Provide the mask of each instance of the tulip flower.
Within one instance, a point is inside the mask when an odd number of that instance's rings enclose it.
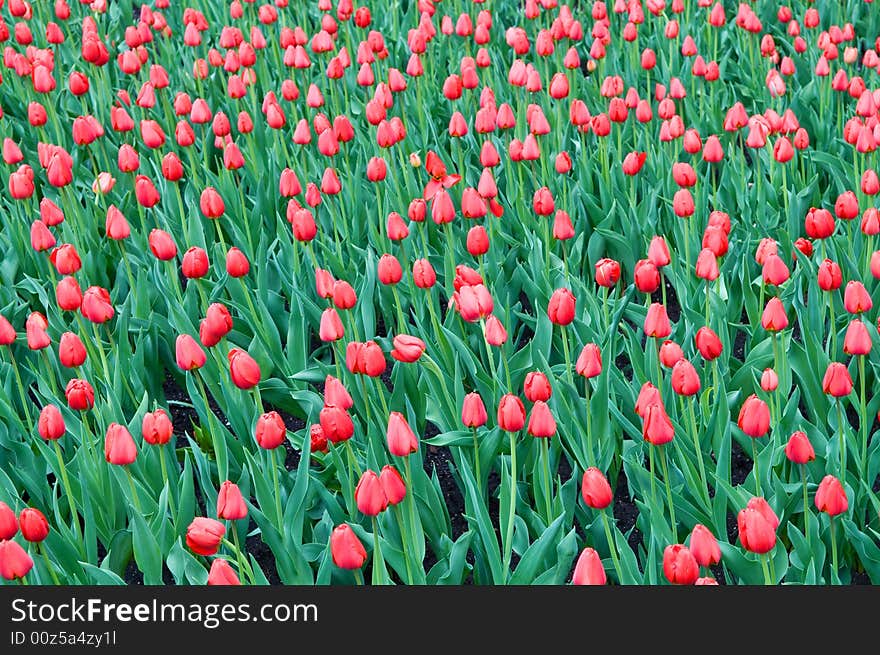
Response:
[[[244,499],[238,486],[230,481],[226,480],[221,484],[217,499],[217,514],[218,518],[232,521],[242,519],[246,517],[248,513]]]
[[[367,516],[374,517],[383,511],[388,505],[388,499],[380,482],[379,477],[373,470],[367,470],[362,475],[355,489],[355,498],[357,505],[359,511]]]
[[[19,531],[18,520],[14,511],[5,503],[0,500],[0,542],[12,539]]]
[[[596,550],[590,547],[585,547],[578,558],[573,575],[572,582],[573,585],[605,585],[607,580],[605,572],[599,555]]]
[[[22,536],[27,541],[33,543],[39,543],[46,539],[50,530],[48,522],[44,514],[35,508],[26,508],[21,511],[18,521]]]
[[[0,576],[7,580],[23,579],[29,573],[33,566],[33,561],[26,551],[15,541],[9,540],[5,541],[0,541]]]
[[[187,528],[185,541],[188,547],[197,555],[208,556],[216,554],[219,548],[221,542],[226,532],[225,526],[219,521],[205,517],[195,517]]]
[[[366,560],[367,554],[361,542],[348,524],[342,524],[333,529],[330,539],[330,549],[333,562],[338,568],[353,570],[361,568]]]
[[[207,585],[212,586],[237,586],[241,585],[240,579],[226,559],[222,558],[215,558],[212,563],[208,574]]]
[[[719,545],[715,537],[707,527],[701,524],[696,524],[690,535],[689,549],[698,563],[702,567],[708,567],[721,561],[721,553]]]
[[[682,585],[690,585],[694,584],[699,576],[699,565],[695,557],[687,547],[682,544],[674,544],[666,547],[663,556],[663,565],[664,575],[671,584]]]
[[[260,368],[256,361],[244,350],[237,348],[232,348],[228,354],[228,358],[231,378],[234,384],[241,389],[249,389],[255,387],[259,383],[261,376]]]
[[[389,452],[393,455],[400,457],[406,457],[410,454],[418,450],[418,440],[401,412],[391,412],[389,416],[386,436]]]

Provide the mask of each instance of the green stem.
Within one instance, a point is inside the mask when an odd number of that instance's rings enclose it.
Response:
[[[10,346],[9,352],[10,358],[23,408],[27,421],[28,430],[32,430],[34,425],[30,412],[27,397],[17,363],[11,348]]]
[[[566,328],[562,325],[561,330],[564,356],[566,367],[566,374],[571,385],[574,387],[574,383],[571,362],[569,346]]]
[[[505,551],[503,561],[503,569],[508,572],[512,555],[512,543],[514,527],[514,521],[516,505],[517,489],[516,447],[516,432],[509,432],[509,439],[511,455],[511,488],[510,507],[505,536]]]
[[[601,514],[603,520],[604,528],[613,564],[618,580],[618,584],[622,584],[622,572],[618,556],[616,550],[616,545],[611,531],[610,520],[606,512],[602,509]]]
[[[548,527],[552,521],[552,510],[550,490],[551,486],[550,481],[549,450],[549,438],[542,438],[542,455],[544,474],[544,482],[543,480],[546,517]]]
[[[803,491],[804,530],[805,532],[808,549],[812,552],[811,547],[811,538],[809,526],[810,513],[808,497],[808,493],[806,471],[806,465],[802,464],[801,467],[801,476]]]
[[[678,543],[677,534],[677,525],[670,481],[668,471],[668,456],[665,448],[662,448],[662,455],[663,453],[662,463],[665,487],[666,487],[667,500],[670,511],[670,518],[673,541],[673,543]]]
[[[274,489],[276,505],[276,519],[279,533],[284,541],[283,521],[280,488],[278,476],[278,466],[276,460],[275,449],[271,449],[269,452],[269,462],[272,472],[273,485]]]
[[[168,487],[168,496],[169,508],[171,511],[172,517],[176,517],[176,513],[174,497],[172,489],[169,483],[167,468],[165,460],[164,449],[160,447],[159,451],[159,455],[163,484]]]
[[[254,584],[253,573],[248,564],[247,566],[240,547],[240,542],[237,528],[234,521],[229,521],[228,530],[232,532],[234,548],[239,570],[239,575],[243,576],[248,572],[252,584]]]
[[[711,508],[711,503],[708,491],[708,484],[703,457],[695,415],[694,406],[697,400],[691,400],[688,404],[692,433],[694,442],[695,452],[697,457],[703,494],[702,494],[706,503],[707,509]]]
[[[585,378],[585,395],[587,444],[587,462],[588,466],[593,466],[595,463],[595,454],[593,441],[592,428],[591,406],[590,399],[590,385],[589,378]]]
[[[842,483],[845,483],[847,466],[847,447],[844,424],[844,419],[841,400],[837,399],[836,403],[837,407],[839,437],[840,459],[840,472],[839,476]]]
[[[138,495],[132,474],[130,468],[126,465],[125,469],[129,484],[132,494],[135,507],[138,513],[142,513],[142,510]]]
[[[374,542],[374,556],[372,570],[372,585],[381,585],[385,584],[385,576],[381,574],[384,567],[384,561],[381,550],[381,540],[378,528],[378,523],[375,516],[372,516],[372,523]]]
[[[862,434],[861,455],[861,464],[862,476],[865,477],[867,469],[867,461],[868,431],[869,421],[866,409],[866,405],[865,356],[858,356],[859,375],[860,381],[860,425]]]
[[[474,461],[477,481],[481,488],[482,486],[482,481],[480,457],[479,448],[477,428],[476,427],[472,427],[474,450]]]
[[[832,549],[832,563],[831,578],[833,584],[840,584],[838,562],[838,552],[836,540],[834,517],[829,516],[830,528],[830,533]]]
[[[411,457],[406,457],[404,461],[405,463],[405,472],[407,492],[409,504],[410,531],[415,537],[417,534],[416,527],[418,519],[416,504],[416,495],[412,475],[410,461]]]
[[[760,497],[761,495],[760,475],[759,468],[758,452],[757,451],[756,439],[751,439],[752,443],[753,463],[753,471],[755,476],[756,492],[756,496]]]
[[[761,562],[764,578],[764,582],[765,586],[773,586],[773,582],[769,571],[767,562],[768,560],[768,554],[761,554],[759,557]]]
[[[61,450],[57,440],[53,440],[53,443],[58,463],[63,486],[68,500],[75,537],[80,549],[81,554],[85,555],[85,545],[81,535],[79,520],[74,497],[65,463],[64,462]]]
[[[55,572],[51,562],[45,549],[42,542],[39,542],[38,549],[44,560],[45,565],[53,582],[54,586],[62,586]]]

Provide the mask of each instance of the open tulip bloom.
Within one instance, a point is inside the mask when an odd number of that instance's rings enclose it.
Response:
[[[1,232],[0,355],[3,473],[0,489],[0,584],[174,583],[179,585],[328,584],[880,584],[876,341],[880,336],[880,180],[876,152],[880,137],[880,23],[863,0],[766,6],[673,0],[565,2],[553,0],[396,3],[348,0],[151,2],[120,13],[117,3],[0,1],[3,228]]]

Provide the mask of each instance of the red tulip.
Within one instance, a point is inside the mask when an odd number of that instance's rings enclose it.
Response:
[[[176,340],[176,361],[179,368],[187,371],[200,368],[206,363],[206,356],[203,350],[193,338],[187,334],[180,334]]]
[[[92,387],[87,381],[79,379],[71,379],[67,384],[65,390],[66,399],[70,408],[76,410],[84,410],[94,408],[94,392]]]
[[[405,457],[418,450],[418,440],[401,412],[392,411],[389,416],[386,437],[389,452],[393,455],[400,457]]]
[[[674,544],[666,547],[664,551],[663,560],[663,565],[664,575],[670,583],[680,585],[690,585],[694,584],[699,576],[699,566],[697,560],[688,548],[681,544]]]
[[[781,301],[778,297],[773,297],[768,301],[766,306],[762,315],[762,327],[768,331],[780,331],[784,329],[788,326],[788,320],[785,309]]]
[[[421,356],[425,350],[425,343],[420,339],[416,337],[404,334],[399,334],[393,338],[394,349],[391,351],[391,355],[395,360],[406,363],[411,363],[417,361]]]
[[[659,446],[669,442],[674,438],[674,428],[670,419],[662,403],[659,400],[648,405],[644,408],[643,421],[643,439],[656,446]]]
[[[376,516],[380,513],[385,510],[388,505],[388,500],[381,484],[379,478],[375,472],[371,470],[366,470],[362,475],[355,489],[355,498],[357,505],[359,511],[367,516]]]
[[[573,575],[572,582],[573,585],[605,585],[607,580],[600,556],[596,550],[589,547],[585,547],[578,558]]]
[[[852,390],[853,386],[853,382],[847,368],[844,364],[837,362],[831,362],[828,366],[822,381],[822,386],[823,392],[838,398],[848,395]]]
[[[585,472],[582,479],[581,492],[582,497],[586,505],[593,509],[602,510],[610,505],[613,497],[610,485],[605,475],[597,467],[590,467]]]
[[[687,359],[680,359],[673,367],[671,377],[672,387],[676,394],[684,396],[693,396],[699,392],[701,385],[698,373],[692,364]]]
[[[474,428],[484,426],[487,420],[487,411],[480,395],[476,392],[472,392],[465,395],[462,405],[462,423],[468,427]]]
[[[348,391],[340,380],[328,374],[325,379],[324,388],[324,395],[325,405],[333,405],[346,410],[352,407],[354,402]]]
[[[186,544],[194,553],[204,556],[210,556],[216,554],[226,531],[224,524],[217,520],[205,517],[195,517],[187,529],[186,536]]]
[[[135,461],[137,454],[136,446],[131,434],[125,426],[114,422],[109,425],[106,434],[104,449],[105,459],[108,463],[122,466],[131,464]]]
[[[173,433],[173,424],[167,414],[163,409],[159,408],[153,412],[146,412],[142,420],[142,436],[147,443],[158,446],[167,444],[170,440]]]
[[[241,349],[237,348],[232,348],[228,354],[228,358],[231,378],[234,384],[241,389],[249,389],[257,385],[260,381],[261,373],[259,365],[248,353]]]
[[[708,528],[701,524],[696,524],[691,532],[689,548],[694,557],[699,565],[703,567],[708,567],[721,561],[721,553],[719,545],[716,538]]]
[[[177,248],[170,234],[160,229],[153,229],[150,233],[148,239],[148,244],[153,255],[158,259],[162,261],[167,261],[176,257],[177,253]]]
[[[602,371],[602,363],[601,352],[598,346],[592,342],[584,346],[576,362],[575,368],[578,374],[588,379],[599,375]]]
[[[543,373],[536,371],[531,371],[526,375],[524,383],[524,392],[527,399],[532,402],[549,400],[552,393],[552,389],[548,379]]]
[[[85,362],[86,356],[86,350],[84,345],[78,336],[71,332],[65,332],[61,337],[59,344],[59,360],[64,367],[73,368],[80,366]]]
[[[392,465],[385,465],[380,472],[379,479],[381,486],[389,505],[397,505],[406,497],[406,486],[399,472]]]
[[[870,295],[862,283],[852,279],[846,286],[844,296],[844,305],[847,312],[856,314],[869,311],[872,307],[872,300]]]
[[[528,428],[528,432],[531,436],[539,438],[548,438],[553,436],[556,432],[557,425],[552,413],[545,401],[537,400],[534,404],[529,419]]]
[[[815,503],[817,508],[821,511],[827,513],[831,518],[848,510],[848,501],[846,493],[839,479],[829,474],[824,477],[819,485],[815,495]]]
[[[671,334],[671,327],[666,310],[665,306],[659,303],[653,303],[649,306],[643,326],[644,332],[648,337],[661,338],[665,338]]]
[[[803,431],[796,431],[791,436],[785,447],[785,453],[787,458],[795,464],[804,464],[815,459],[816,455],[814,449],[807,436]]]
[[[619,279],[621,274],[619,262],[608,258],[603,258],[598,261],[595,266],[595,278],[598,285],[604,287],[609,288],[615,285]]]
[[[45,516],[38,509],[32,508],[24,508],[19,515],[19,524],[22,536],[26,541],[34,543],[42,542],[47,536],[50,530],[48,522]]]
[[[215,558],[211,565],[207,581],[207,585],[212,586],[239,586],[241,583],[235,571],[229,564],[226,559],[220,558]]]
[[[547,310],[548,316],[553,324],[563,326],[570,324],[574,320],[575,312],[575,306],[576,300],[571,291],[565,288],[555,290],[549,301]]]
[[[843,348],[844,353],[852,355],[866,355],[870,353],[872,345],[872,341],[868,330],[863,322],[858,319],[853,319],[848,326],[845,336]]]
[[[226,260],[226,268],[227,272],[231,277],[238,278],[247,275],[250,269],[250,264],[244,253],[236,247],[231,247],[227,253]]]
[[[7,580],[12,580],[24,578],[29,573],[33,566],[33,561],[26,551],[15,541],[8,540],[6,541],[0,541],[0,576]]]
[[[330,546],[333,563],[338,567],[344,569],[358,569],[362,567],[367,557],[364,547],[350,526],[345,523],[334,528],[330,538]]]
[[[329,405],[325,405],[319,413],[319,417],[320,425],[327,439],[334,444],[350,439],[353,435],[354,430],[354,426],[351,418],[347,411],[341,407]]]
[[[18,533],[18,521],[15,512],[5,503],[0,500],[0,542],[11,539]]]
[[[345,332],[340,316],[334,308],[330,307],[325,309],[322,313],[320,321],[319,334],[320,339],[325,342],[329,342],[336,341],[344,336]]]
[[[739,512],[737,520],[740,541],[745,549],[754,553],[763,554],[772,550],[776,543],[776,535],[775,528],[761,512],[756,509],[747,507]]]
[[[274,411],[270,411],[263,414],[258,418],[255,429],[255,439],[260,447],[267,450],[271,450],[282,445],[286,437],[286,425],[278,412]]]
[[[42,408],[38,421],[38,432],[45,441],[56,440],[62,437],[66,431],[66,427],[60,411],[57,406],[50,404]],[[0,539],[5,538],[0,535]]]
[[[744,402],[739,413],[738,421],[738,425],[744,433],[753,438],[759,438],[765,436],[769,430],[770,424],[770,413],[769,408],[766,403],[754,394],[752,394]]]
[[[499,427],[503,430],[510,432],[517,432],[522,429],[525,424],[526,413],[524,405],[521,399],[512,393],[508,393],[501,397],[498,407],[497,420]]]
[[[248,512],[246,504],[238,486],[232,482],[227,480],[222,483],[219,490],[217,500],[217,514],[218,518],[226,520],[237,520],[245,518]]]

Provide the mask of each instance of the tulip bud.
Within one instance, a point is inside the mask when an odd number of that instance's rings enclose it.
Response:
[[[255,429],[255,439],[260,447],[267,450],[271,450],[281,446],[286,437],[286,425],[278,412],[274,411],[270,411],[263,414],[258,418]]]
[[[524,383],[524,392],[527,399],[532,402],[549,400],[552,393],[552,389],[548,379],[543,373],[536,371],[531,371],[526,375]]]
[[[59,409],[54,405],[50,404],[45,406],[41,411],[38,421],[38,432],[43,439],[47,441],[59,439],[65,434],[66,428],[63,418]],[[0,539],[4,538],[0,535]]]
[[[47,537],[50,528],[47,519],[38,509],[32,508],[24,508],[19,515],[19,524],[22,536],[27,542],[37,543],[41,542]]]
[[[573,585],[605,585],[607,580],[601,558],[596,550],[587,546],[581,553],[577,561],[573,575],[572,582]]]
[[[320,425],[327,439],[334,444],[349,439],[353,436],[354,426],[351,418],[344,408],[330,405],[325,405],[320,412],[319,417]]]
[[[831,362],[828,366],[822,381],[822,386],[823,392],[838,398],[846,396],[852,391],[853,386],[853,382],[847,368],[844,364],[837,362]]]
[[[576,300],[571,291],[565,288],[555,290],[552,295],[548,304],[547,314],[553,324],[563,326],[569,325],[574,320],[575,314],[575,306]]]
[[[710,530],[705,526],[701,524],[696,524],[691,532],[689,548],[694,557],[699,565],[703,567],[708,567],[721,561],[721,553],[719,545],[716,539]]]
[[[593,509],[600,510],[604,509],[610,505],[613,497],[611,487],[604,473],[595,467],[590,467],[585,472],[582,479],[581,492],[582,497],[586,505]]]
[[[819,511],[826,512],[831,518],[848,510],[848,501],[846,493],[839,479],[829,474],[824,477],[819,485],[815,495],[815,504]],[[22,525],[22,531],[24,534],[24,529]]]
[[[0,500],[0,543],[6,540],[12,539],[18,532],[18,521],[15,512],[4,502]]]
[[[525,424],[525,408],[521,399],[512,393],[507,393],[500,399],[498,407],[497,421],[500,428],[508,432],[517,432],[522,429]]]
[[[388,501],[378,477],[374,471],[370,470],[366,470],[362,475],[355,489],[355,498],[357,505],[359,511],[367,516],[376,516],[383,511],[388,505]]]
[[[399,412],[392,411],[389,416],[386,437],[389,452],[393,455],[400,457],[405,457],[418,450],[418,440],[403,415]]]
[[[406,497],[406,486],[400,474],[397,469],[390,465],[385,465],[380,472],[379,477],[379,481],[390,506],[397,505]]]
[[[241,389],[249,389],[257,385],[260,381],[261,373],[259,365],[248,353],[238,348],[232,348],[228,354],[228,358],[231,378],[234,384]]]
[[[241,583],[233,568],[229,564],[226,559],[220,558],[216,558],[212,563],[208,576],[207,585],[212,586],[239,586]]]
[[[663,560],[663,565],[664,575],[671,584],[680,585],[693,585],[699,576],[699,566],[697,560],[688,548],[681,544],[674,544],[666,547],[664,551]]]
[[[226,531],[224,524],[217,520],[205,517],[195,517],[187,529],[186,536],[186,544],[196,555],[209,556],[216,554]]]
[[[333,563],[338,567],[344,569],[360,569],[368,557],[362,544],[350,526],[345,523],[334,528],[330,538],[330,546]]]
[[[480,395],[476,392],[471,392],[466,395],[462,404],[462,423],[467,427],[474,428],[484,426],[487,420],[487,411]]]
[[[244,499],[238,486],[230,481],[227,480],[222,483],[217,498],[217,517],[224,520],[237,520],[245,518],[248,512]]]
[[[29,573],[33,566],[33,561],[26,551],[15,541],[11,540],[0,541],[0,576],[7,580],[22,579]]]
[[[787,458],[792,462],[796,464],[804,464],[815,459],[816,455],[814,449],[805,432],[801,431],[796,431],[791,436],[785,447],[785,453]]]

